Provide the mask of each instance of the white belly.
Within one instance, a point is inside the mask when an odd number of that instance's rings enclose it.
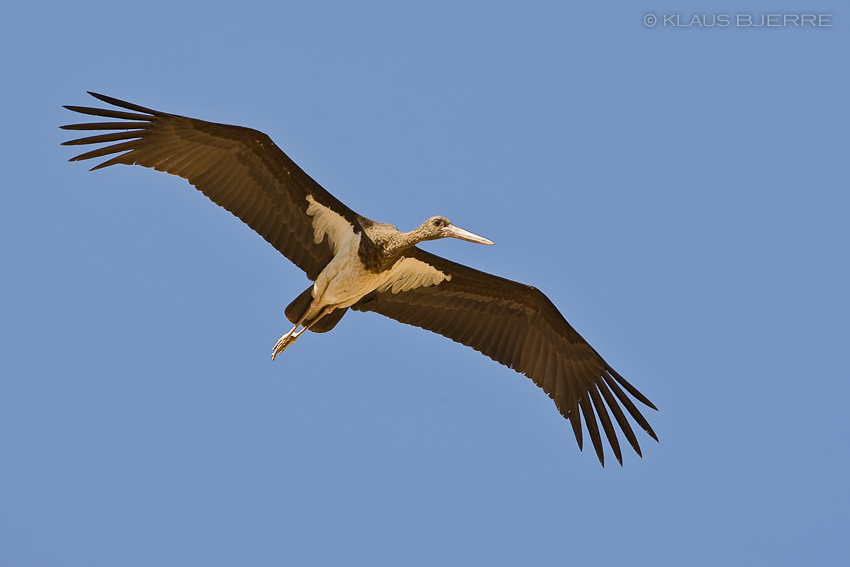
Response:
[[[318,300],[317,311],[326,306],[342,308],[351,306],[364,296],[378,287],[388,277],[386,273],[376,274],[365,269],[358,255],[360,239],[360,234],[353,234],[339,247],[338,252],[317,278],[313,287],[313,297]]]

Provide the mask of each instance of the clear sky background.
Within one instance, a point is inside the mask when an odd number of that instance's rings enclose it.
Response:
[[[3,77],[0,350],[0,564],[9,566],[330,565],[847,565],[850,520],[848,382],[850,198],[850,14],[842,3],[774,2],[538,2],[80,2],[7,5],[0,26]],[[600,467],[590,447],[579,453],[570,426],[532,381],[446,339],[372,314],[349,313],[331,334],[306,336],[273,363],[268,356],[276,339],[289,328],[282,309],[310,283],[300,271],[234,217],[177,178],[141,168],[117,167],[90,174],[60,142],[73,136],[57,127],[80,119],[60,105],[93,105],[88,89],[168,112],[261,129],[328,190],[361,214],[409,230],[436,213],[496,242],[495,248],[454,241],[428,243],[427,250],[541,288],[600,353],[659,407],[648,415],[661,443],[641,434],[644,458],[625,452],[625,465]],[[736,14],[832,13],[832,28],[746,28],[735,25]],[[663,25],[666,15],[731,15],[731,26],[710,28]]]

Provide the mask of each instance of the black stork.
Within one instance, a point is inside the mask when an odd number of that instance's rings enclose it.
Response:
[[[249,128],[208,122],[153,110],[99,94],[89,93],[99,100],[125,110],[69,106],[64,107],[77,113],[118,120],[62,126],[66,130],[111,131],[66,142],[62,145],[110,144],[72,158],[71,162],[119,154],[93,167],[92,171],[116,164],[140,165],[182,177],[218,205],[233,213],[306,273],[313,284],[286,307],[285,315],[295,326],[274,345],[272,359],[295,341],[306,330],[322,333],[333,329],[348,309],[374,312],[442,335],[470,347],[534,380],[554,401],[561,414],[569,420],[580,449],[583,445],[582,416],[600,462],[604,465],[603,446],[597,418],[620,465],[623,458],[610,413],[637,454],[642,455],[639,443],[622,408],[654,439],[658,437],[626,392],[650,408],[656,407],[618,373],[570,326],[552,302],[536,288],[491,275],[423,251],[414,245],[422,241],[450,237],[491,245],[491,241],[458,228],[442,216],[432,217],[411,232],[401,232],[392,225],[375,222],[352,211],[301,170],[267,135]]]

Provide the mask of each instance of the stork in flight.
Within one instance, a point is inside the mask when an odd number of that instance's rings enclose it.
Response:
[[[482,244],[493,242],[459,228],[441,216],[431,217],[411,232],[401,232],[392,225],[375,222],[352,211],[301,170],[267,135],[249,128],[213,123],[149,109],[104,95],[89,93],[99,100],[125,110],[65,106],[71,111],[118,121],[63,125],[66,130],[111,131],[69,141],[62,145],[109,144],[70,159],[74,161],[119,154],[93,167],[92,171],[116,164],[140,165],[182,177],[217,204],[234,214],[305,272],[314,283],[288,306],[284,313],[294,326],[274,344],[272,359],[294,343],[304,331],[327,332],[336,325],[348,309],[373,312],[437,333],[474,349],[534,380],[554,401],[561,414],[569,420],[580,449],[583,445],[582,416],[599,461],[604,465],[603,445],[597,419],[617,460],[622,465],[620,446],[610,413],[637,454],[641,449],[623,409],[654,439],[658,438],[628,394],[652,409],[656,406],[621,376],[570,326],[550,300],[536,288],[481,272],[416,248],[418,242],[451,237]]]

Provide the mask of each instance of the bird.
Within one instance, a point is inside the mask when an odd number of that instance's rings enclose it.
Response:
[[[583,450],[582,419],[601,466],[605,465],[601,428],[617,461],[622,467],[622,453],[614,421],[638,456],[642,457],[640,445],[625,412],[655,441],[658,437],[631,397],[655,411],[657,406],[613,369],[568,322],[547,296],[536,288],[468,267],[428,252],[416,246],[420,242],[450,237],[484,245],[494,242],[460,228],[442,216],[433,216],[408,233],[353,212],[294,163],[265,133],[249,128],[210,122],[155,110],[93,92],[89,94],[112,108],[65,106],[70,111],[107,120],[60,126],[65,130],[88,132],[87,136],[62,143],[69,146],[105,144],[69,159],[75,161],[112,156],[92,167],[92,171],[118,164],[142,166],[182,177],[215,203],[235,215],[305,273],[313,283],[287,306],[284,313],[293,327],[278,340],[272,349],[272,360],[295,343],[304,332],[328,333],[349,310],[378,313],[397,321],[431,331],[472,348],[533,380],[554,402],[558,410],[570,422],[579,450]]]

